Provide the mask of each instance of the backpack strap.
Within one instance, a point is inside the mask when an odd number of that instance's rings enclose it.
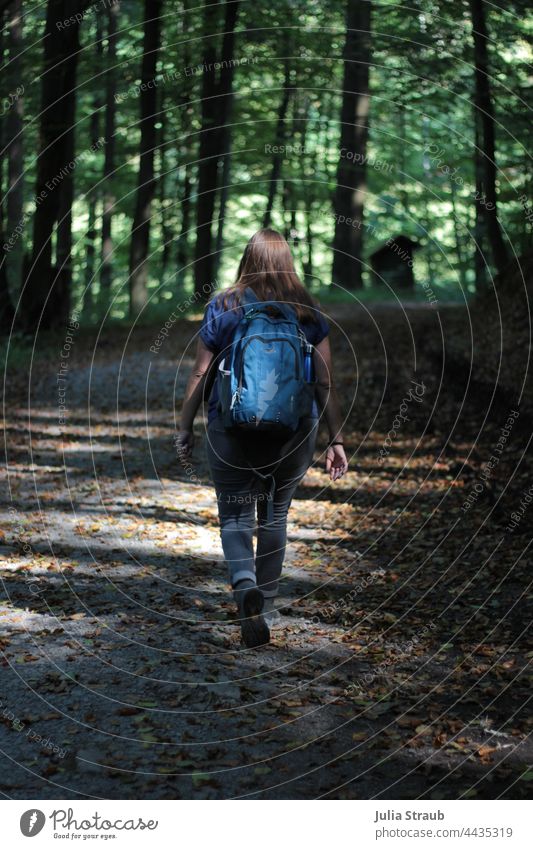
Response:
[[[276,309],[286,320],[297,321],[296,312],[292,306],[284,302],[271,300],[265,301],[260,300],[255,293],[251,286],[245,288],[243,295],[242,307],[246,318],[250,318],[254,313],[261,312],[265,312],[268,307]]]

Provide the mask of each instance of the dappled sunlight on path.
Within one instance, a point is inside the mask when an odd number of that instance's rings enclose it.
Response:
[[[200,419],[197,445],[189,469],[181,467],[175,453],[175,398],[180,395],[189,361],[177,368],[180,356],[153,358],[144,346],[122,358],[120,343],[92,366],[87,352],[80,351],[69,372],[67,425],[59,426],[53,400],[54,374],[37,363],[30,420],[22,404],[14,404],[5,423],[8,461],[6,496],[1,504],[3,601],[0,612],[3,694],[0,734],[13,771],[0,786],[14,797],[273,797],[456,798],[521,792],[520,776],[532,749],[527,741],[526,686],[520,674],[525,662],[517,641],[527,620],[524,592],[528,579],[522,538],[518,534],[500,542],[518,482],[505,493],[497,475],[469,511],[462,508],[502,423],[486,424],[480,438],[478,422],[464,403],[463,387],[444,385],[430,362],[419,355],[417,377],[426,387],[422,403],[412,404],[409,419],[391,433],[392,423],[412,375],[408,361],[409,335],[397,310],[379,310],[381,326],[399,365],[383,384],[384,363],[368,355],[376,340],[363,314],[345,325],[359,352],[357,376],[347,347],[339,339],[339,385],[357,399],[345,428],[352,455],[350,473],[333,487],[322,469],[323,438],[291,508],[288,546],[279,602],[283,621],[268,647],[255,651],[241,648],[219,540],[215,495],[209,481]],[[519,426],[497,471],[503,481],[521,449]],[[413,324],[422,337],[429,331],[434,314],[422,309]]]

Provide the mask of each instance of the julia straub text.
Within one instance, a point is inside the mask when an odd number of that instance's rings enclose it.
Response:
[[[376,811],[375,816],[374,823],[381,821],[426,821],[430,820],[435,821],[444,820],[444,814],[442,810],[432,811],[419,811],[409,810],[402,812],[389,809],[385,811]]]

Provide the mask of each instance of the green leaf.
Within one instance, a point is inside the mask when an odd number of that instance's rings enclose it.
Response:
[[[193,773],[192,776],[193,785],[198,786],[207,781],[211,778],[209,774],[201,773]]]
[[[533,768],[529,768],[531,769],[527,769],[520,777],[520,780],[527,781],[533,781]]]

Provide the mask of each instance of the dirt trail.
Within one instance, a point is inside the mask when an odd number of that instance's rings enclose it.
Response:
[[[528,515],[513,531],[507,529],[531,473],[528,423],[513,417],[496,465],[487,474],[486,465],[512,412],[485,387],[469,383],[469,372],[448,374],[434,352],[449,323],[468,329],[467,317],[460,308],[411,305],[406,310],[379,304],[370,308],[333,308],[333,342],[352,458],[350,472],[335,488],[328,485],[317,450],[316,461],[299,490],[291,514],[288,553],[282,588],[284,629],[275,631],[270,647],[250,652],[240,647],[218,538],[215,495],[209,483],[200,420],[197,445],[190,469],[180,467],[174,450],[175,410],[192,357],[188,342],[198,324],[178,321],[156,355],[150,351],[159,328],[119,331],[93,355],[91,334],[74,338],[65,374],[66,424],[58,423],[58,369],[64,342],[58,341],[57,357],[36,360],[31,377],[31,415],[25,411],[20,375],[7,394],[8,481],[2,505],[0,641],[2,646],[0,732],[3,765],[0,792],[13,798],[315,798],[485,798],[526,796],[532,760],[522,635],[532,615],[525,602],[531,562]]]

